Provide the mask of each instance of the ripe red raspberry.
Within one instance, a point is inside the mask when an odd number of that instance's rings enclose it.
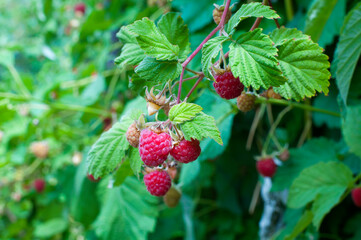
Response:
[[[274,161],[273,158],[264,158],[266,159],[262,159],[258,161],[257,160],[256,167],[257,169],[260,174],[265,177],[273,177],[277,169],[277,166]]]
[[[235,78],[232,73],[231,71],[226,71],[225,73],[221,74],[217,74],[214,76],[216,82],[212,83],[217,93],[223,98],[228,99],[232,99],[238,97],[242,92],[244,88],[244,85],[240,82],[239,78]]]
[[[196,160],[200,154],[201,152],[200,144],[198,140],[193,139],[190,141],[188,141],[184,139],[178,145],[174,146],[170,153],[174,158],[176,160],[183,163],[188,163]]]
[[[149,193],[155,196],[163,196],[167,193],[171,186],[171,179],[167,172],[162,170],[157,170],[152,172],[145,175],[144,178],[144,182]]]
[[[139,152],[142,160],[147,166],[154,167],[159,165],[163,163],[167,158],[172,148],[172,141],[170,135],[167,133],[162,133],[158,134],[148,129],[144,129],[141,133],[139,141]]]
[[[83,15],[85,14],[86,9],[86,5],[83,3],[79,3],[75,5],[74,8],[74,12],[79,13]]]
[[[351,193],[354,204],[358,207],[361,207],[361,187],[359,187],[354,189],[353,189]]]
[[[137,127],[136,124],[137,123],[134,123],[130,125],[126,133],[126,136],[127,140],[132,147],[138,148],[139,142],[140,132]]]
[[[45,190],[45,180],[43,179],[36,179],[35,181],[34,179],[33,185],[36,191],[36,192],[40,193],[43,192],[44,188]]]
[[[101,178],[99,177],[95,179],[95,177],[91,174],[87,174],[87,178],[91,181],[93,182],[97,182],[101,180]]]
[[[248,111],[252,110],[255,104],[256,96],[252,94],[248,93],[242,92],[242,94],[238,96],[237,101],[237,106],[240,111],[244,112],[248,112]]]

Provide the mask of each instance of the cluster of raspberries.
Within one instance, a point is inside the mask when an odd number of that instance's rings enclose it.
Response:
[[[172,138],[167,132],[161,131],[155,131],[150,128],[146,128],[141,131],[137,128],[136,123],[133,123],[128,129],[126,136],[130,145],[139,149],[140,156],[145,165],[152,168],[144,177],[144,182],[149,192],[155,196],[164,196],[171,187],[171,179],[167,171],[156,167],[163,164],[167,159],[170,154],[176,161],[183,163],[188,163],[196,160],[201,152],[200,144],[198,140],[194,140],[188,141],[184,139],[173,144]]]

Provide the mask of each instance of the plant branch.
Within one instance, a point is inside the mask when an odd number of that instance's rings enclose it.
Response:
[[[318,108],[313,107],[309,105],[284,100],[276,99],[269,99],[261,97],[260,97],[256,99],[256,103],[269,103],[278,105],[291,106],[293,107],[311,111],[314,112],[318,112],[329,115],[337,117],[341,117],[341,114],[336,112],[326,110]]]
[[[12,65],[6,65],[14,80],[18,87],[21,94],[28,97],[32,95],[30,93],[29,91],[26,87],[19,74],[15,67]]]
[[[225,20],[228,10],[229,9],[231,0],[227,0],[222,16],[221,20],[217,27],[206,37],[196,49],[182,64],[182,71],[180,76],[178,92],[177,101],[178,104],[180,101],[182,86],[183,79],[184,73],[186,67],[189,63],[199,52],[202,48],[205,43],[216,33],[220,30],[223,29],[225,22]]]
[[[204,77],[204,74],[200,75],[198,79],[192,88],[189,92],[186,97],[187,100],[189,97],[196,88],[200,82],[201,82]]]
[[[274,20],[276,24],[277,28],[280,28],[280,23],[279,25],[278,19],[274,19]],[[268,0],[268,4],[271,8],[272,9],[274,10],[271,0]]]

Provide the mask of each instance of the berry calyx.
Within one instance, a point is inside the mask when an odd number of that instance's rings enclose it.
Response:
[[[183,163],[188,163],[196,160],[199,156],[201,152],[200,144],[198,140],[193,139],[190,141],[183,139],[178,145],[174,146],[170,153],[174,158],[176,160]]]
[[[162,170],[157,170],[152,172],[145,175],[144,178],[144,182],[149,193],[155,196],[163,196],[167,193],[171,186],[171,179],[167,172]]]
[[[215,5],[215,9],[213,11],[213,16],[214,22],[218,25],[220,22],[225,8],[226,7],[222,6]],[[228,23],[229,20],[232,14],[231,10],[229,9],[228,8],[226,15],[224,24]]]
[[[135,148],[138,148],[140,135],[140,132],[137,127],[136,123],[134,123],[130,125],[126,133],[126,137],[129,144]]]
[[[39,178],[39,179],[34,180],[33,185],[36,191],[36,192],[40,193],[44,191],[45,187],[45,183],[46,184],[44,179]]]
[[[154,167],[159,165],[163,163],[167,158],[172,148],[172,141],[171,136],[167,133],[162,132],[158,134],[154,132],[149,129],[143,129],[140,135],[139,142],[139,152],[142,160],[147,166]]]
[[[253,108],[255,104],[256,96],[250,93],[242,92],[242,94],[238,96],[237,101],[237,106],[239,110],[243,112],[247,112],[253,109]]]
[[[87,178],[91,181],[93,182],[97,182],[101,180],[101,178],[100,177],[96,178],[91,174],[87,174]]]
[[[265,177],[273,177],[277,169],[277,166],[273,159],[274,158],[265,158],[258,161],[257,160],[256,167],[257,169],[260,174]]]
[[[361,207],[361,187],[357,187],[359,188],[354,188],[351,193],[352,198],[354,203],[357,207]]]
[[[171,187],[168,192],[167,192],[163,198],[164,202],[168,207],[172,208],[177,206],[182,195],[180,191],[174,187]]]
[[[232,73],[231,71],[225,71],[224,73],[216,74],[214,75],[215,81],[213,85],[216,91],[220,96],[221,97],[227,99],[232,99],[238,97],[242,92],[244,88],[244,85],[240,82],[239,78],[235,78]]]

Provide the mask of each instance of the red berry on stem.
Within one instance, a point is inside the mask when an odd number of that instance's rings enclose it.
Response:
[[[174,158],[176,160],[183,163],[188,163],[196,160],[199,156],[201,152],[200,144],[198,140],[192,139],[191,141],[183,140],[177,145],[173,147],[173,148],[170,153]]]
[[[147,166],[154,167],[159,165],[163,163],[167,158],[172,148],[172,139],[168,133],[162,133],[158,134],[154,132],[149,129],[144,129],[141,133],[139,141],[139,152],[142,160]]]
[[[266,159],[262,159],[258,161],[257,160],[256,167],[257,169],[260,174],[265,177],[273,177],[277,169],[277,166],[273,159],[274,158],[264,158]]]
[[[162,170],[156,170],[144,176],[144,182],[146,186],[149,193],[155,196],[163,196],[167,193],[171,186],[171,179],[167,172]]]
[[[361,187],[360,187],[353,189],[351,193],[352,198],[354,203],[357,207],[361,207]]]
[[[227,71],[221,74],[217,74],[214,76],[216,82],[212,83],[217,93],[223,98],[228,99],[232,99],[238,97],[242,92],[244,88],[244,85],[240,82],[239,78],[235,78],[232,73],[231,71]]]
[[[99,177],[95,179],[95,177],[91,174],[87,174],[87,178],[91,181],[93,182],[97,182],[101,180],[101,178]]]
[[[45,180],[43,179],[36,179],[33,183],[34,189],[35,187],[36,192],[40,193],[44,191],[45,187]]]
[[[82,13],[80,14],[85,14],[86,9],[86,5],[83,3],[79,3],[74,6],[74,11],[77,12]]]

